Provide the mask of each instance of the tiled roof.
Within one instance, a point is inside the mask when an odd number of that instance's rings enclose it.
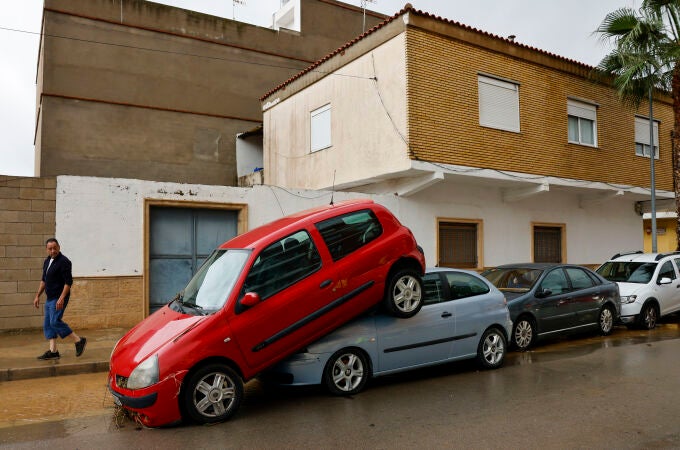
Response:
[[[322,64],[336,55],[341,53],[358,42],[382,28],[404,14],[409,13],[433,19],[445,23],[457,26],[466,30],[496,39],[501,40],[513,45],[530,50],[577,65],[587,69],[592,69],[593,67],[575,60],[560,56],[556,54],[531,46],[515,42],[507,38],[490,33],[461,23],[456,21],[438,16],[416,9],[408,2],[401,10],[381,23],[373,27],[322,58],[307,68],[288,79],[266,93],[259,99],[262,101],[277,91],[282,89],[307,73],[311,72]]]

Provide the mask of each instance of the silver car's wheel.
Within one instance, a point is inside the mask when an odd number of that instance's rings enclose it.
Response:
[[[393,274],[389,281],[385,299],[387,310],[393,315],[397,317],[404,318],[412,317],[421,309],[423,301],[422,284],[421,278],[415,270],[406,269]]]
[[[336,395],[352,395],[361,391],[365,385],[370,375],[370,369],[367,358],[361,349],[347,348],[334,353],[328,361],[324,370],[323,379],[326,386],[330,392]]]
[[[187,414],[195,421],[199,423],[210,423],[224,421],[234,414],[239,407],[243,396],[243,385],[240,377],[228,366],[221,364],[211,364],[200,369],[190,376],[184,391],[184,408]]]
[[[527,350],[534,342],[536,333],[534,324],[532,320],[526,317],[522,317],[515,324],[513,336],[514,342],[519,350]]]
[[[477,358],[480,365],[486,369],[492,369],[502,366],[506,352],[506,339],[503,333],[497,329],[491,328],[484,333],[478,347]]]
[[[641,328],[649,330],[655,328],[657,319],[657,311],[654,305],[650,303],[644,305],[642,310],[640,314],[639,320]]]
[[[605,305],[600,312],[599,319],[599,326],[600,334],[605,335],[610,335],[613,329],[614,320],[614,316],[612,312],[611,307]]]

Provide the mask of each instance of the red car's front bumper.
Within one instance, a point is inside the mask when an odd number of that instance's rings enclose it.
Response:
[[[117,404],[134,413],[144,426],[155,427],[177,423],[182,419],[179,407],[181,383],[187,372],[186,370],[167,376],[157,383],[146,388],[134,390],[118,387],[116,379],[116,375],[113,370],[109,373],[108,386],[109,390],[114,397]]]

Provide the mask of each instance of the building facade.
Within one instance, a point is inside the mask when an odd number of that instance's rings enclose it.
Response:
[[[352,41],[263,96],[265,184],[308,189],[339,189],[397,195],[412,200],[418,214],[429,217],[428,234],[433,237],[423,245],[435,264],[476,269],[509,262],[526,261],[570,262],[595,266],[622,249],[643,248],[642,219],[635,206],[650,197],[649,126],[646,103],[637,111],[622,106],[613,88],[591,78],[593,68],[408,7],[358,40]],[[657,198],[673,198],[671,150],[672,108],[669,97],[655,97],[655,134]]]

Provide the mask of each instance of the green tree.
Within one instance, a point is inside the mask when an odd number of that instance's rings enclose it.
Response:
[[[613,43],[613,51],[604,57],[597,67],[600,72],[613,77],[613,83],[623,103],[638,108],[643,99],[650,95],[654,89],[661,90],[671,94],[673,101],[674,122],[672,139],[673,180],[675,193],[676,211],[680,217],[680,0],[643,0],[639,10],[624,7],[607,14],[595,33],[600,33],[602,39]],[[678,238],[677,248],[680,250],[680,219],[675,225]]]

